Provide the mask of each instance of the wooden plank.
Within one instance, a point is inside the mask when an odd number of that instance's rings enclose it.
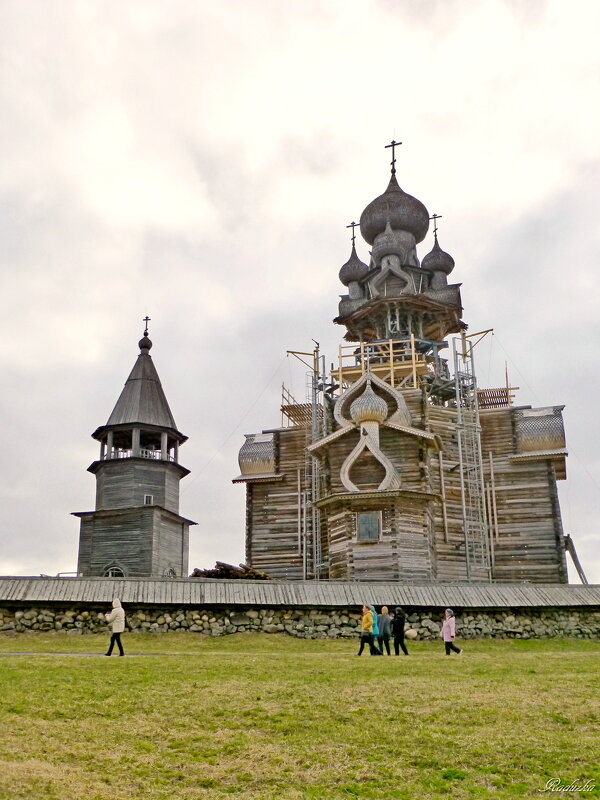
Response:
[[[405,584],[394,582],[289,582],[205,581],[197,578],[187,581],[91,579],[0,578],[0,602],[78,602],[94,604],[109,602],[120,593],[124,603],[185,606],[191,604],[309,606],[353,607],[361,604],[368,595],[376,598],[379,604],[392,602],[407,606],[440,607],[450,604],[467,607],[507,607],[600,606],[600,586],[576,586],[561,584]]]

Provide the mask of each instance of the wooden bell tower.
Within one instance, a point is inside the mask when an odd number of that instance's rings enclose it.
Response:
[[[87,469],[96,476],[96,503],[94,512],[75,512],[81,520],[78,565],[78,573],[83,576],[116,577],[180,577],[188,575],[189,525],[197,524],[179,515],[179,481],[190,472],[179,463],[179,447],[188,439],[177,428],[150,353],[152,345],[147,328],[139,343],[140,353],[106,425],[99,427],[92,435],[100,444],[99,458]]]

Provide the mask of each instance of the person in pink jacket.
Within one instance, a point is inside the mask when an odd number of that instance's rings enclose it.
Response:
[[[445,654],[450,656],[451,650],[457,654],[461,654],[462,650],[454,645],[455,634],[455,620],[453,611],[449,608],[445,608],[445,614],[440,635],[443,639],[445,647]]]

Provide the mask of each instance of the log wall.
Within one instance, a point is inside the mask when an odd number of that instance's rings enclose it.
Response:
[[[303,494],[307,488],[305,484],[305,449],[307,442],[307,429],[296,427],[276,432],[276,471],[284,475],[283,481],[247,483],[247,518],[246,545],[247,564],[276,578],[299,579],[303,578],[303,557],[301,551],[299,530],[302,526]],[[300,493],[297,485],[300,478]]]
[[[148,459],[126,458],[128,459],[113,459],[101,463],[96,472],[96,510],[127,508],[144,504],[144,495],[152,495],[154,504],[162,506],[178,514],[179,508],[179,481],[181,477],[180,469],[175,465]]]
[[[383,492],[377,500],[377,488],[382,478],[381,467],[374,468],[372,456],[358,461],[350,476],[365,496],[349,494],[339,478],[342,465],[361,437],[358,429],[336,439],[319,453],[322,473],[322,497],[341,495],[348,498],[321,510],[323,552],[328,562],[330,579],[465,581],[467,576],[457,429],[456,409],[429,405],[420,390],[408,390],[402,393],[412,418],[411,425],[437,435],[442,444],[441,454],[422,438],[381,426],[380,447],[400,474],[401,486],[395,497]],[[543,457],[526,461],[515,460],[518,446],[514,421],[516,409],[511,407],[480,411],[483,471],[494,581],[566,582],[567,575],[553,461]],[[282,481],[247,484],[247,560],[252,566],[280,578],[302,578],[299,523],[302,519],[302,493],[306,490],[304,470],[308,430],[299,427],[277,431],[278,473],[285,475]],[[383,518],[380,542],[356,542],[356,514],[362,510],[381,510]],[[402,492],[422,493],[420,502]],[[485,571],[471,577],[485,579]],[[299,498],[298,473],[301,487]]]
[[[85,576],[102,576],[106,567],[112,565],[121,567],[127,576],[164,576],[167,570],[173,570],[177,578],[188,575],[189,524],[186,520],[159,507],[151,506],[142,507],[90,513],[82,516],[81,522],[78,572]]]

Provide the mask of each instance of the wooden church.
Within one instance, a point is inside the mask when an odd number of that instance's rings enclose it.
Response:
[[[87,468],[96,478],[96,502],[94,511],[74,513],[81,519],[78,562],[78,574],[83,577],[188,577],[189,526],[197,524],[179,515],[179,482],[190,472],[179,463],[179,447],[188,439],[177,428],[150,353],[152,345],[147,328],[139,344],[140,352],[107,423],[91,434],[100,444],[99,458]]]
[[[298,402],[284,389],[282,399],[283,427],[247,435],[239,454],[240,475],[233,481],[246,484],[246,563],[277,578],[325,580],[567,582],[565,547],[556,483],[566,477],[562,405],[539,408],[513,405],[511,388],[479,388],[474,369],[474,347],[484,332],[469,335],[463,316],[459,283],[450,282],[455,260],[439,246],[436,214],[432,218],[423,203],[399,187],[393,157],[391,177],[385,191],[366,206],[360,218],[360,234],[371,250],[368,260],[359,259],[353,229],[351,255],[338,274],[347,291],[341,298],[335,322],[345,328],[345,344],[340,347],[337,365],[326,376],[318,348],[309,361],[312,391],[306,402]],[[433,245],[421,261],[417,251],[434,220]]]

